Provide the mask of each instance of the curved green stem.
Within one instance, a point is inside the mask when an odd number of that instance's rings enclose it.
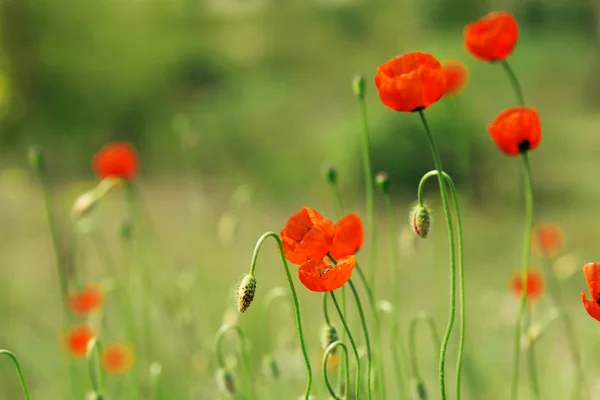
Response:
[[[525,105],[524,95],[520,84],[514,72],[506,60],[499,62],[503,68],[508,76],[509,79],[515,91],[518,102],[521,106]]]
[[[532,340],[528,348],[527,354],[528,358],[529,376],[533,394],[536,400],[541,399],[539,381],[538,377],[536,360],[535,351],[535,340]],[[530,326],[533,320],[533,307],[530,306],[526,315],[526,319],[525,326]]]
[[[353,293],[359,313],[360,317],[366,344],[367,354],[367,398],[370,400],[372,397],[372,382],[373,378],[372,369],[373,360],[367,324],[366,320],[361,303],[358,293],[351,279],[348,282]]]
[[[256,268],[257,259],[260,248],[263,243],[268,237],[272,237],[276,240],[290,289],[293,301],[298,335],[307,373],[307,382],[304,396],[305,400],[309,399],[312,383],[312,371],[305,343],[301,319],[299,303],[293,282],[284,252],[280,237],[274,232],[267,232],[260,237],[255,247],[252,258],[249,274],[253,276]]]
[[[236,325],[229,325],[228,324],[221,326],[216,335],[215,342],[216,355],[218,366],[223,369],[226,369],[225,359],[223,355],[222,346],[223,338],[228,331],[233,330],[237,333],[238,341],[240,350],[240,354],[244,368],[246,377],[246,382],[249,392],[249,398],[253,399],[257,397],[254,394],[253,381],[251,377],[251,372],[246,344],[246,338],[240,326]]]
[[[518,396],[519,365],[520,351],[520,340],[523,316],[527,305],[527,286],[531,246],[531,236],[533,228],[533,190],[532,186],[531,171],[527,152],[522,154],[524,175],[525,177],[524,183],[525,201],[525,225],[523,241],[523,256],[521,268],[521,272],[523,285],[519,309],[515,325],[513,351],[513,372],[511,384],[511,399],[516,400]]]
[[[16,357],[11,351],[3,349],[0,349],[0,355],[4,355],[10,358],[12,361],[14,365],[18,375],[24,396],[26,400],[30,400],[30,397],[28,389],[26,384],[24,378],[20,365],[17,358]]]
[[[443,175],[450,189],[454,205],[457,225],[458,245],[458,262],[460,309],[461,320],[460,323],[460,333],[456,367],[456,399],[459,400],[461,396],[461,386],[462,366],[466,333],[466,311],[465,288],[464,250],[463,239],[462,219],[458,200],[457,191],[454,183],[449,175],[443,172]],[[421,206],[423,203],[423,189],[425,181],[431,176],[438,175],[438,171],[431,171],[424,175],[419,184],[418,193],[418,201]]]
[[[322,304],[323,312],[326,324],[329,326],[332,326],[329,315],[327,307],[327,301],[328,295],[327,297],[327,292],[324,292],[322,298]]]
[[[361,373],[360,362],[360,358],[358,352],[357,347],[349,328],[343,315],[337,300],[333,291],[330,292],[330,294],[343,326],[348,336],[355,357],[356,363],[356,373],[355,392],[356,400],[358,400],[360,396],[360,379]]]
[[[432,317],[423,312],[412,317],[409,326],[409,342],[411,366],[413,376],[419,380],[421,380],[421,376],[419,372],[416,350],[416,329],[419,322],[423,321],[427,323],[430,329],[435,348],[439,348],[441,347],[439,335],[435,322]]]
[[[445,186],[445,179],[440,158],[424,114],[423,110],[419,110],[419,114],[425,130],[434,161],[435,166],[438,173],[438,181],[448,229],[450,253],[450,309],[448,323],[440,351],[439,366],[439,376],[441,396],[442,400],[446,400],[445,369],[445,362],[447,350],[447,346],[451,335],[455,319],[456,307],[456,260],[453,227],[450,209]]]
[[[91,384],[94,391],[101,399],[104,394],[105,381],[103,369],[101,364],[101,360],[103,348],[101,341],[97,338],[93,338],[88,344],[87,352],[86,356]]]
[[[323,358],[322,366],[323,374],[327,388],[332,397],[337,400],[341,400],[344,399],[344,395],[337,396],[329,380],[327,372],[327,364],[330,354],[338,347],[342,347],[345,363],[345,388],[350,384],[350,374],[348,352],[347,346],[343,342],[338,340],[330,344],[325,351]]]

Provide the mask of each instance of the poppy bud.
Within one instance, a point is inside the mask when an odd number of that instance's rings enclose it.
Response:
[[[429,209],[425,206],[421,205],[417,205],[412,209],[410,217],[410,222],[414,231],[419,237],[423,238],[427,238],[431,225],[432,221],[432,217]]]
[[[383,193],[388,194],[389,192],[389,177],[387,173],[385,172],[379,172],[375,177],[375,181],[378,186],[379,186]]]
[[[220,390],[224,393],[232,395],[236,393],[236,388],[235,379],[232,373],[230,371],[220,368],[217,373],[217,382]]]
[[[333,343],[339,340],[339,336],[337,330],[334,325],[324,324],[322,328],[321,335],[321,344],[324,351]],[[336,354],[337,350],[336,346],[331,352],[332,355]]]
[[[327,164],[323,166],[322,171],[323,174],[325,178],[329,184],[334,185],[337,183],[337,172],[336,168],[332,165],[331,164]]]
[[[425,385],[423,381],[417,378],[412,378],[410,383],[411,397],[412,400],[427,400],[427,393]]]
[[[131,238],[132,226],[131,221],[127,219],[123,221],[122,221],[119,228],[119,233],[120,237],[124,240],[128,240]]]
[[[365,95],[366,87],[366,82],[364,76],[360,75],[356,75],[353,80],[352,83],[352,87],[355,94],[359,99],[364,99]]]
[[[279,366],[277,362],[272,354],[268,354],[263,360],[263,364],[264,370],[267,376],[271,379],[275,380],[279,379],[280,375],[280,370]]]
[[[241,313],[245,312],[252,302],[254,298],[255,294],[256,286],[256,279],[253,275],[247,274],[243,279],[240,284],[238,292],[238,311]]]
[[[45,165],[41,150],[37,147],[30,147],[28,153],[28,161],[30,165],[35,171],[40,172],[45,172]]]

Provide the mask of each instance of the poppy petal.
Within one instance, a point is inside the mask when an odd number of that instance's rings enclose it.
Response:
[[[364,232],[361,220],[357,214],[348,214],[341,218],[335,228],[335,234],[333,238],[333,246],[331,249],[330,254],[336,259],[340,259],[349,255],[355,254],[362,246],[364,239]]]
[[[587,299],[585,292],[582,289],[581,294],[581,299],[584,306],[589,315],[593,318],[600,322],[600,305],[595,301]]]
[[[308,289],[315,292],[328,292],[342,287],[350,278],[357,259],[353,256],[349,256],[338,261],[337,265],[328,265],[321,259],[316,259],[310,260],[301,265],[298,271],[299,281]]]

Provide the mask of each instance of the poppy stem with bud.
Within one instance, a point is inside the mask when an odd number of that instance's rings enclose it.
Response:
[[[421,312],[411,318],[409,325],[409,334],[408,339],[410,351],[410,361],[413,379],[419,382],[422,382],[421,374],[419,372],[416,341],[416,328],[420,322],[426,322],[430,330],[433,343],[435,348],[441,348],[439,333],[434,320],[431,316],[424,312]]]
[[[222,346],[223,339],[226,333],[232,330],[236,332],[238,340],[240,355],[245,372],[246,378],[246,384],[249,392],[247,396],[251,399],[255,399],[256,397],[254,393],[253,383],[249,361],[245,334],[239,325],[234,325],[224,324],[218,331],[215,338],[215,347],[217,363],[220,370],[227,371],[227,366],[223,355]]]
[[[348,348],[343,342],[338,340],[330,344],[325,350],[323,358],[322,367],[323,374],[326,386],[328,390],[332,397],[336,400],[342,400],[347,397],[345,394],[340,391],[339,397],[334,390],[329,380],[327,372],[327,365],[329,356],[337,350],[337,347],[340,347],[344,356],[345,362],[345,383],[343,387],[348,388],[350,384],[350,374],[348,352]]]
[[[0,355],[4,355],[10,358],[14,365],[17,372],[24,396],[26,400],[30,400],[29,392],[18,360],[15,355],[10,350],[0,349]]]
[[[307,382],[304,396],[305,400],[309,400],[310,393],[312,385],[312,371],[303,333],[299,303],[295,288],[285,256],[282,243],[280,237],[274,232],[267,232],[261,236],[257,242],[253,254],[249,274],[250,275],[254,276],[259,251],[264,241],[269,237],[273,237],[277,243],[285,272],[289,285],[294,305],[295,316],[297,328],[297,332],[306,368],[307,378]]]

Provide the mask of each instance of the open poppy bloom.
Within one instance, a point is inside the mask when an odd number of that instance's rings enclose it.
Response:
[[[502,61],[511,54],[517,42],[519,34],[519,29],[518,24],[514,17],[510,13],[504,12],[493,12],[466,26],[464,29],[465,48],[476,58],[486,61]]]
[[[494,141],[501,151],[509,155],[517,155],[536,148],[539,144],[541,140],[541,122],[536,109],[519,106],[508,109],[499,114],[491,124],[488,124],[488,130]]]
[[[102,305],[104,296],[102,288],[97,284],[87,286],[84,290],[70,294],[67,300],[67,304],[71,311],[79,315],[87,315],[99,309]]]
[[[107,372],[113,374],[120,374],[129,371],[134,363],[135,358],[134,355],[134,350],[129,346],[119,343],[115,343],[104,347],[102,354],[102,364]]]
[[[355,256],[348,256],[348,257],[338,260],[336,265],[328,263],[321,259],[316,259],[310,260],[301,265],[297,272],[301,283],[308,289],[315,292],[327,292],[335,290],[343,286],[350,278],[356,262]]]
[[[562,250],[564,243],[564,235],[562,230],[558,225],[550,223],[541,223],[536,226],[532,235],[532,246],[534,251],[539,255],[546,257],[551,257],[557,255]]]
[[[333,222],[324,218],[317,212],[307,207],[303,207],[302,209],[293,215],[288,221],[280,233],[285,256],[291,263],[299,265],[311,259],[321,259],[330,251],[333,241],[335,230]]]
[[[362,245],[364,240],[364,232],[361,220],[357,214],[348,214],[341,218],[335,227],[335,233],[333,239],[333,245],[329,253],[337,260],[356,253]]]
[[[446,82],[446,86],[444,94],[446,96],[452,96],[456,95],[463,90],[466,85],[468,81],[468,70],[466,66],[462,62],[456,61],[450,61],[442,64],[442,70],[445,76]]]
[[[62,337],[63,346],[70,355],[75,358],[86,358],[88,344],[92,339],[96,337],[95,331],[90,327],[86,325],[78,325],[67,331]]]
[[[125,142],[114,142],[106,145],[95,154],[93,161],[93,168],[96,173],[101,179],[108,178],[118,178],[126,180],[130,180],[134,178],[138,171],[138,157],[137,152],[132,144]]]
[[[581,298],[584,306],[590,316],[600,322],[600,263],[596,262],[586,264],[583,268],[584,275],[586,280],[589,292],[592,297],[592,300],[588,300],[586,296],[585,291],[581,290]]]
[[[539,271],[533,270],[529,270],[527,277],[527,283],[526,296],[528,301],[534,301],[540,298],[543,293],[544,289],[544,280],[543,276]],[[513,292],[516,296],[520,298],[522,294],[523,288],[523,281],[522,276],[520,271],[515,273],[511,280],[511,288]]]
[[[379,66],[375,78],[375,83],[382,103],[389,108],[396,111],[407,112],[419,111],[428,107],[440,99],[444,93],[446,86],[446,80],[440,63],[435,57],[429,54],[418,52],[413,52],[398,56]]]

